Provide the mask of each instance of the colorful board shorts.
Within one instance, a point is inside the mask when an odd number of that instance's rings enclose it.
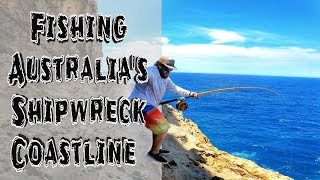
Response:
[[[152,131],[155,135],[159,135],[160,134],[167,131],[170,127],[170,126],[167,120],[159,110],[159,109],[151,105],[147,105],[142,112],[143,112],[145,123],[146,127]]]

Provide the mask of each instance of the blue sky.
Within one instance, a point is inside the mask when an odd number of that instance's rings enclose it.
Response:
[[[202,1],[162,0],[162,53],[170,56],[176,59],[179,72],[221,73],[232,74],[270,75],[279,76],[320,77],[320,1],[314,0],[302,1],[304,0],[283,0],[279,1],[271,0],[266,1],[250,0],[210,0]]]

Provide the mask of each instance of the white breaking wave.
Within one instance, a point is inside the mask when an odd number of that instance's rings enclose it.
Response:
[[[233,155],[237,157],[248,159],[253,160],[256,155],[256,152],[251,152],[244,151],[240,152],[236,152],[230,153]]]

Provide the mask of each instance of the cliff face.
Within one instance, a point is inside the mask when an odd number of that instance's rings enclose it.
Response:
[[[209,139],[201,132],[196,124],[190,120],[184,118],[181,112],[176,111],[171,105],[165,105],[163,108],[163,112],[170,123],[171,127],[166,140],[163,145],[165,149],[169,149],[171,153],[167,160],[172,160],[178,165],[176,166],[172,165],[163,167],[163,179],[228,179],[232,180],[241,179],[263,179],[272,180],[276,179],[283,180],[287,180],[291,178],[269,170],[260,167],[253,162],[249,160],[238,158],[218,149],[212,145]]]

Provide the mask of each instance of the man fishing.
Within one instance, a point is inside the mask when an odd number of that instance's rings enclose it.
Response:
[[[178,86],[173,83],[169,76],[170,72],[177,69],[174,65],[175,60],[170,58],[166,56],[162,56],[153,66],[147,68],[148,74],[148,82],[141,84],[137,83],[134,88],[129,98],[130,100],[134,98],[138,98],[142,100],[146,100],[147,104],[144,109],[143,112],[146,127],[152,131],[153,136],[153,140],[151,149],[147,154],[157,161],[165,164],[169,162],[161,155],[171,153],[167,150],[160,149],[160,148],[165,138],[167,133],[170,126],[167,120],[159,110],[157,107],[161,101],[166,91],[176,94],[180,96],[189,97],[199,98],[199,96],[196,92],[192,92],[184,89]]]

